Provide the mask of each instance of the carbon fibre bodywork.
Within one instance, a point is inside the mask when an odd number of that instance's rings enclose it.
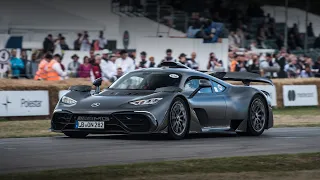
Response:
[[[200,133],[216,131],[229,131],[246,132],[248,115],[250,104],[254,96],[258,96],[262,97],[267,108],[267,124],[266,129],[273,127],[273,116],[271,103],[269,95],[258,89],[248,86],[243,86],[233,85],[211,75],[201,72],[193,70],[181,68],[151,68],[136,71],[153,72],[167,72],[181,76],[179,88],[167,89],[152,91],[154,90],[124,90],[106,89],[98,94],[94,94],[89,91],[81,91],[73,90],[64,95],[78,102],[74,105],[67,105],[59,101],[54,111],[51,122],[51,130],[55,132],[82,131],[90,133],[166,133],[168,124],[168,111],[175,98],[179,97],[184,100],[189,110],[190,128],[189,133]],[[194,96],[190,97],[192,92],[184,91],[185,83],[192,78],[205,79],[218,84],[223,87],[223,91],[210,93],[198,93]],[[80,118],[78,117],[99,120],[103,120],[105,124],[103,129],[75,129],[75,123]],[[153,105],[144,105],[138,106],[130,104],[129,102],[145,99],[150,99],[152,98],[162,98],[162,100]],[[92,106],[95,104],[99,104],[99,106]]]

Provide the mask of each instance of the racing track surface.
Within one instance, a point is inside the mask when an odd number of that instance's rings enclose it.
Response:
[[[233,133],[193,135],[187,139],[180,141],[169,141],[161,136],[145,136],[147,135],[131,136],[116,135],[110,136],[90,136],[85,139],[73,139],[65,137],[28,138],[0,139],[0,173],[49,169],[93,166],[97,165],[116,164],[140,162],[152,161],[171,160],[194,158],[200,158],[245,155],[254,155],[284,153],[315,152],[320,150],[320,128],[275,128],[267,131],[260,137],[244,137],[238,136]]]

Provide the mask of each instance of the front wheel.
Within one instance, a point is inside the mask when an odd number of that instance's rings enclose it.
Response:
[[[267,117],[267,113],[266,106],[261,96],[255,96],[252,101],[250,105],[249,110],[247,122],[247,131],[245,132],[238,132],[239,135],[260,136],[264,131],[266,126]]]
[[[189,115],[186,103],[180,98],[175,98],[170,108],[169,114],[168,131],[168,135],[170,139],[173,139],[178,140],[182,139],[188,134],[189,130],[189,123],[190,123],[189,119]]]
[[[84,138],[90,133],[82,132],[63,132],[65,135],[71,138]]]

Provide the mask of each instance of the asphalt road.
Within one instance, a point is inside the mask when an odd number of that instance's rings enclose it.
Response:
[[[132,136],[115,135],[113,136],[92,136],[85,139],[73,139],[65,137],[30,138],[0,139],[0,173],[18,172],[62,168],[84,167],[91,166],[111,164],[118,164],[138,162],[143,162],[197,158],[236,156],[287,153],[316,152],[320,152],[320,128],[275,128],[265,132],[261,137],[244,137],[238,136],[233,133],[225,134],[215,134],[193,135],[187,139],[180,141],[169,141],[161,136],[150,136],[146,135]]]

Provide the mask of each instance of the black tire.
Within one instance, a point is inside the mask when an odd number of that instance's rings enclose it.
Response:
[[[168,137],[171,139],[176,140],[180,140],[184,138],[188,135],[189,131],[190,124],[189,111],[189,110],[186,104],[181,98],[178,97],[174,99],[170,107],[168,117]],[[182,108],[182,109],[179,110],[175,109],[179,107],[178,106]],[[181,113],[176,113],[179,111]],[[178,117],[179,115],[179,119]]]
[[[82,132],[63,132],[65,135],[71,138],[84,138],[90,133]]]
[[[267,113],[268,113],[266,104],[262,97],[259,95],[255,95],[257,96],[254,96],[250,104],[249,109],[247,123],[247,131],[245,132],[238,132],[236,133],[240,135],[253,136],[259,136],[263,133],[266,128],[268,119],[267,120],[268,116]]]

